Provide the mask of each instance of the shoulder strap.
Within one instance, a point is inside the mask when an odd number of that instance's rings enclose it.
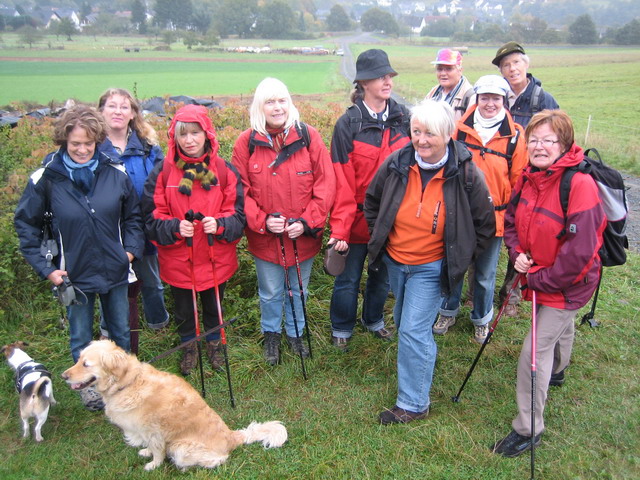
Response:
[[[363,119],[363,115],[360,108],[357,104],[353,104],[347,108],[346,112],[349,118],[349,122],[351,131],[351,137],[354,138],[357,133],[359,133],[362,128]]]
[[[253,143],[256,133],[256,131],[252,129],[250,135],[248,144],[249,152],[249,156],[250,156],[254,153],[255,149],[255,145]]]
[[[544,92],[541,86],[535,83],[533,90],[531,100],[531,109],[532,115],[540,111],[540,105],[542,96]]]
[[[469,160],[464,161],[463,170],[464,179],[463,177],[464,184],[464,188],[468,195],[470,195],[472,191],[473,185],[473,175],[471,165],[473,160],[469,159]]]
[[[464,114],[468,108],[470,101],[471,97],[476,93],[472,87],[465,92],[460,105],[455,107],[454,110],[458,110],[463,112]]]
[[[296,124],[296,129],[299,135],[304,141],[306,148],[309,149],[311,141],[310,140],[310,136],[309,132],[308,127],[304,122],[299,122],[299,129]],[[250,134],[248,145],[249,151],[249,157],[253,154],[255,150],[255,146],[253,142],[256,134],[256,130],[252,130]]]

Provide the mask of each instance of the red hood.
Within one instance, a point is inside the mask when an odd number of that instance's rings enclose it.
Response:
[[[211,120],[208,116],[208,111],[205,107],[198,105],[186,105],[178,110],[173,118],[170,126],[168,132],[169,137],[168,142],[168,150],[167,157],[171,159],[176,159],[175,124],[179,122],[198,123],[205,133],[210,142],[211,146],[210,158],[216,158],[219,150],[219,144],[216,137],[216,133]]]

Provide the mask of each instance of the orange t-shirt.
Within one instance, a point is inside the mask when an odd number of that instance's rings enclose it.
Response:
[[[428,183],[423,192],[422,187],[422,181],[418,165],[416,164],[410,168],[407,188],[388,238],[387,251],[391,258],[400,263],[408,265],[418,265],[432,262],[444,258],[444,230],[446,214],[443,191],[444,180],[441,168]]]

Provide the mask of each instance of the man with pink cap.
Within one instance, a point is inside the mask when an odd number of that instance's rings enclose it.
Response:
[[[468,105],[473,94],[473,86],[462,74],[462,56],[460,52],[455,50],[445,48],[438,51],[436,60],[431,62],[436,68],[436,74],[438,81],[438,85],[434,86],[425,98],[430,99],[445,101],[454,108],[455,115],[455,121],[459,120],[465,112]]]

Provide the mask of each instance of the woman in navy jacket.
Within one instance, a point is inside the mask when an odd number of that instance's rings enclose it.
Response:
[[[124,171],[124,167],[98,151],[98,145],[106,136],[106,127],[100,114],[88,106],[78,106],[69,110],[57,121],[54,133],[54,142],[61,147],[45,159],[44,166],[32,174],[16,209],[14,223],[19,239],[22,254],[40,276],[49,280],[54,285],[61,285],[64,275],[87,296],[86,302],[68,307],[71,353],[75,362],[80,352],[93,338],[93,317],[96,294],[100,296],[103,310],[113,341],[127,351],[130,347],[127,293],[131,261],[142,256],[144,242],[139,202],[132,183]],[[60,254],[49,265],[40,252],[44,214],[48,209],[53,215],[52,228],[58,244]],[[83,392],[83,400],[87,406],[91,398]]]

